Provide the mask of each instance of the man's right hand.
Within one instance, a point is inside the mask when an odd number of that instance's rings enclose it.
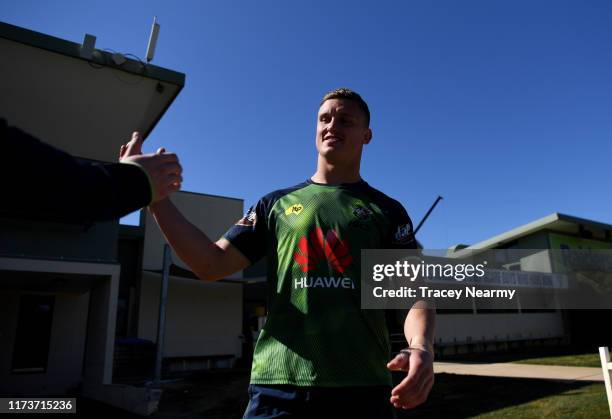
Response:
[[[152,203],[162,200],[172,193],[180,189],[182,181],[182,168],[175,153],[165,153],[164,149],[158,149],[157,153],[153,154],[142,154],[142,148],[143,138],[139,132],[134,132],[131,140],[120,147],[119,160],[122,163],[135,163],[145,170],[149,176],[153,192]]]

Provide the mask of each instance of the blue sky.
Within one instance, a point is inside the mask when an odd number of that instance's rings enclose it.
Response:
[[[186,86],[147,141],[146,152],[162,146],[178,154],[184,166],[184,190],[244,198],[246,207],[271,190],[299,183],[314,173],[316,159],[314,141],[317,105],[323,94],[334,87],[347,86],[359,91],[371,107],[374,139],[365,149],[361,175],[371,184],[403,203],[416,225],[438,194],[444,197],[419,234],[419,240],[428,248],[444,248],[457,243],[475,243],[556,211],[612,224],[612,195],[610,191],[612,151],[612,3],[608,1],[457,1],[453,0],[392,2],[182,1],[11,1],[0,2],[0,17],[2,21],[79,43],[86,32],[97,36],[96,48],[107,48],[144,57],[152,16],[157,15],[161,28],[154,64],[186,73]]]

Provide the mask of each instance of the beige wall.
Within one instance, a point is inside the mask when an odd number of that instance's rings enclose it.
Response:
[[[177,357],[227,355],[241,356],[241,344],[239,336],[242,332],[242,285],[231,283],[205,283],[200,280],[171,277],[168,288],[164,357]],[[142,282],[138,334],[140,338],[156,341],[161,279],[161,274],[144,272]]]
[[[534,272],[552,273],[552,269],[551,260],[550,250],[545,249],[534,254],[521,258],[520,262],[520,266],[522,271]]]
[[[58,393],[69,389],[80,381],[91,384],[110,384],[112,380],[114,337],[119,271],[119,266],[111,264],[56,261],[28,259],[0,258],[0,279],[5,287],[0,292],[0,391],[13,394],[22,391],[35,394]],[[59,290],[51,293],[56,295],[47,370],[46,374],[10,375],[13,346],[17,324],[19,296],[23,293],[41,293],[40,289],[47,286],[45,281],[37,282],[35,278],[53,273],[64,274],[74,274],[65,286],[78,288],[79,283],[83,284],[80,291],[71,292]],[[31,273],[33,278],[28,291],[17,289],[9,276],[8,271],[21,271]]]
[[[81,380],[89,299],[89,293],[79,294],[55,294],[55,299],[52,322],[52,327],[47,372],[39,374],[10,374],[15,335],[19,310],[19,302],[21,294],[32,294],[19,291],[5,291],[0,294],[0,304],[3,308],[0,320],[0,392],[7,394],[32,393],[42,394],[65,391],[76,386]]]
[[[472,341],[487,340],[494,340],[497,335],[497,340],[513,340],[537,338],[560,337],[564,335],[562,317],[560,312],[554,313],[522,313],[518,314],[512,313],[472,314],[450,314],[438,315],[436,321],[436,342],[445,342],[452,343],[455,338],[459,342],[465,342],[470,336]]]
[[[214,241],[221,237],[243,214],[243,201],[238,199],[183,192],[179,192],[172,195],[171,200],[186,218]],[[163,263],[163,247],[165,240],[155,221],[148,211],[141,211],[141,224],[144,223],[145,229],[145,239],[143,261],[143,270],[161,270]],[[173,251],[172,259],[174,263],[184,268],[189,269]],[[228,278],[242,278],[242,272],[238,272]]]

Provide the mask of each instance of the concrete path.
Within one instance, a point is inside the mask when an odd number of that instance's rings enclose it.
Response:
[[[434,362],[434,373],[445,373],[465,375],[500,377],[527,378],[557,380],[602,382],[604,380],[601,368],[580,367],[537,365],[506,363],[468,363]]]

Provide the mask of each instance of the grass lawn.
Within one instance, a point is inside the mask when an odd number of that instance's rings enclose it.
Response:
[[[482,419],[505,418],[582,418],[587,419],[609,418],[604,383],[549,381],[545,380],[437,374],[435,383],[428,401],[423,405],[411,411],[398,411],[398,419],[409,418],[477,418]],[[249,369],[200,373],[180,381],[166,383],[158,411],[151,419],[193,419],[197,418],[222,419],[241,418],[248,401],[247,394]],[[496,353],[467,354],[440,359],[446,361],[497,362],[513,362],[529,364],[600,367],[599,355],[594,351],[590,353],[578,353],[569,348],[557,347],[542,347]],[[135,419],[139,417],[90,400],[78,399],[76,417],[92,417],[100,414],[106,417]],[[394,374],[394,380],[398,382],[404,377]]]
[[[553,365],[588,367],[595,367],[600,368],[601,364],[599,354],[592,353],[594,354],[583,354],[559,356],[543,357],[522,359],[513,362],[524,364]]]
[[[582,418],[586,419],[603,418],[609,418],[608,408],[603,384],[591,384],[584,387],[549,396],[516,406],[513,406],[476,416],[478,419],[509,418]]]
[[[528,379],[464,376],[449,374],[437,374],[433,390],[427,402],[413,411],[398,415],[399,418],[566,418],[587,418],[592,419],[609,418],[608,407],[603,383],[573,383]]]
[[[423,405],[411,411],[398,411],[398,419],[407,418],[558,418],[585,418],[593,419],[609,417],[604,385],[600,383],[595,384],[580,382],[562,382],[528,379],[465,376],[450,374],[437,374],[435,385],[428,401]],[[240,418],[247,403],[248,372],[240,373],[229,373],[204,374],[169,385],[165,391],[160,404],[160,411],[152,416],[152,419],[172,419],[178,417],[192,419],[204,417],[222,419]],[[397,381],[402,378],[401,374],[393,377]]]

